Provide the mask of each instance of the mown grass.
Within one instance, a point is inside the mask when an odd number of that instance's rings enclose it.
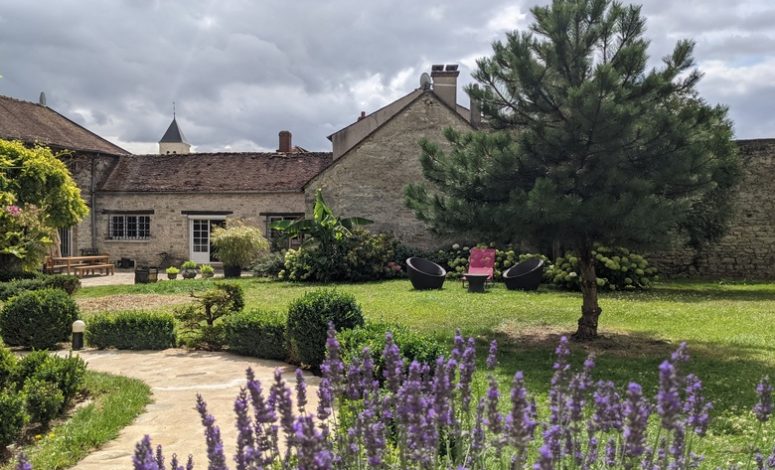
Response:
[[[775,378],[775,283],[735,283],[670,281],[644,292],[601,293],[600,340],[572,345],[578,362],[588,351],[597,354],[596,378],[612,379],[623,386],[629,381],[637,381],[653,392],[656,388],[658,364],[682,341],[688,341],[692,360],[688,368],[702,378],[708,395],[715,405],[712,431],[700,449],[707,457],[708,467],[746,459],[746,447],[755,432],[754,422],[749,410],[755,400],[754,385],[764,374]],[[399,323],[447,342],[451,341],[455,328],[479,339],[483,355],[485,341],[498,338],[501,350],[497,376],[506,387],[516,370],[524,370],[529,388],[541,398],[548,388],[554,347],[560,335],[573,333],[580,311],[580,294],[543,288],[533,293],[511,292],[498,285],[485,294],[470,294],[457,283],[449,281],[441,291],[414,291],[406,280],[331,286],[314,286],[275,282],[257,279],[239,279],[245,290],[247,308],[257,307],[281,310],[293,299],[314,288],[332,287],[355,295],[369,320]],[[207,288],[207,280],[136,286],[109,286],[82,289],[77,295],[87,297],[137,292],[162,294],[178,293]]]
[[[58,470],[72,467],[80,460],[103,444],[117,437],[120,430],[132,422],[151,400],[149,387],[139,380],[102,373],[87,371],[85,378],[85,388],[88,392],[91,402],[75,411],[70,418],[55,425],[46,433],[35,437],[32,442],[20,449],[27,455],[34,469]],[[9,470],[15,468],[15,462],[6,462],[0,469]]]

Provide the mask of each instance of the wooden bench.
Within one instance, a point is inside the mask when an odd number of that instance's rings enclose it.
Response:
[[[80,265],[72,266],[73,273],[77,276],[92,275],[96,274],[99,271],[100,274],[110,275],[114,274],[114,264],[92,264],[90,265]]]

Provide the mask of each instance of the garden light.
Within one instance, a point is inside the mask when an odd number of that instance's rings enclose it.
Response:
[[[84,343],[84,333],[86,325],[84,321],[80,320],[76,320],[72,325],[72,350],[82,350]]]

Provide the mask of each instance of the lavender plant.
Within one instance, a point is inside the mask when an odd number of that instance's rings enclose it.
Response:
[[[632,382],[620,391],[613,382],[593,379],[594,357],[588,357],[577,371],[571,364],[568,340],[562,337],[557,349],[546,409],[540,410],[525,385],[523,372],[515,372],[509,394],[503,396],[492,371],[481,397],[472,386],[476,356],[474,340],[456,333],[450,357],[439,357],[433,364],[405,363],[389,332],[386,339],[382,377],[377,377],[369,349],[349,364],[343,363],[334,328],[329,329],[316,410],[308,407],[308,392],[303,374],[297,371],[294,402],[292,389],[277,370],[274,381],[265,388],[248,368],[246,384],[235,400],[237,450],[232,459],[236,470],[281,469],[530,469],[699,469],[703,458],[692,450],[707,431],[712,405],[703,397],[701,380],[683,370],[689,357],[684,343],[659,367],[659,387],[655,397],[647,397],[639,384]],[[203,398],[198,395],[196,406],[205,429],[209,470],[229,469],[219,429]],[[154,449],[148,436],[138,443],[133,461],[135,470],[184,470],[174,455],[167,468],[161,446]],[[773,412],[773,389],[766,377],[756,388],[758,401],[752,411],[761,428],[769,422]],[[751,449],[748,468],[775,469],[775,451],[761,450],[760,431]],[[497,343],[490,344],[486,367],[491,371],[497,364]],[[17,468],[30,470],[25,460]],[[190,456],[185,470],[194,468]]]

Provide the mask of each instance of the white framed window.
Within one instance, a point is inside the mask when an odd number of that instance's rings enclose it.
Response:
[[[114,214],[109,216],[108,238],[112,240],[150,240],[150,215],[122,215]]]
[[[278,248],[298,248],[301,244],[302,240],[297,237],[287,240],[280,246],[279,242],[282,236],[280,232],[271,228],[272,224],[275,222],[283,220],[296,220],[304,218],[304,214],[300,213],[296,214],[266,215],[267,228],[266,232],[270,241]]]

